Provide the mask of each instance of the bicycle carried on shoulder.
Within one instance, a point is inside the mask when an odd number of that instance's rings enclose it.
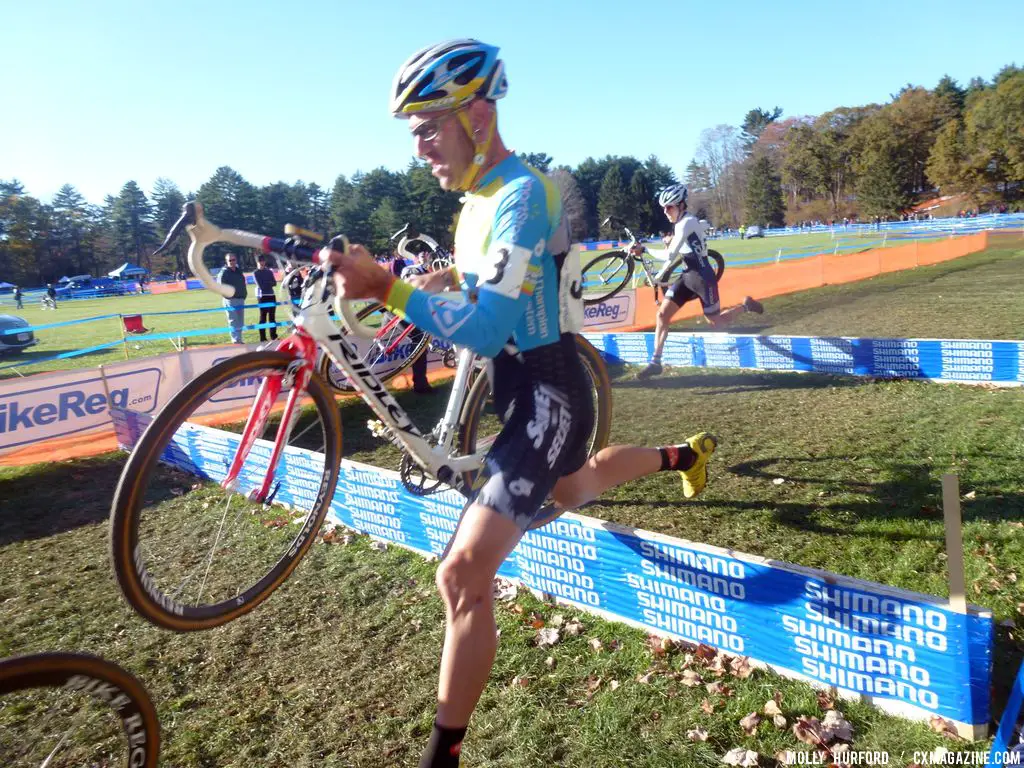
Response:
[[[647,248],[643,240],[632,233],[628,227],[621,225],[623,231],[630,240],[625,250],[613,250],[600,254],[586,264],[581,270],[584,289],[583,298],[585,304],[590,305],[600,303],[614,297],[629,284],[638,262],[644,272],[646,284],[654,288],[656,301],[658,297],[658,290],[667,288],[673,281],[672,275],[666,275],[658,281],[659,270],[655,269],[654,256]],[[707,255],[716,276],[716,280],[720,280],[725,268],[724,256],[714,250],[708,250]],[[620,222],[609,216],[601,225]]]
[[[80,653],[47,652],[0,659],[0,763],[6,768],[55,768],[59,766],[120,766],[136,768],[153,768],[157,766],[160,743],[160,731],[156,711],[147,691],[135,677],[114,663],[92,655]],[[120,729],[115,726],[115,718],[120,720]]]
[[[423,433],[362,359],[352,338],[375,336],[375,330],[361,325],[350,303],[334,295],[331,265],[319,264],[319,248],[300,237],[279,239],[237,230],[222,230],[204,218],[200,204],[190,201],[160,248],[166,248],[184,229],[192,240],[188,255],[191,268],[207,288],[227,297],[234,289],[215,282],[201,259],[206,245],[223,242],[312,263],[292,333],[273,350],[242,353],[213,365],[176,392],[146,428],[127,461],[116,488],[111,515],[112,561],[119,586],[130,605],[151,623],[181,632],[215,627],[251,611],[285,581],[309,549],[325,519],[339,480],[342,436],[339,411],[331,390],[314,368],[320,348],[341,368],[377,418],[368,426],[400,451],[399,477],[406,490],[424,496],[450,486],[466,495],[483,468],[484,456],[502,427],[492,402],[489,376],[475,376],[477,355],[462,348],[446,412],[431,432]],[[607,445],[611,420],[611,393],[607,369],[597,350],[581,336],[575,336],[581,359],[590,379],[596,417],[589,442],[590,454]],[[536,528],[556,518],[561,512],[551,504],[535,523]],[[350,332],[342,333],[329,313],[331,306]],[[348,248],[340,236],[330,243],[335,250]]]

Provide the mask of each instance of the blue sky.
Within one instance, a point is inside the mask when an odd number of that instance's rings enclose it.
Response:
[[[750,108],[782,106],[785,116],[819,114],[832,108],[887,101],[906,82],[932,87],[945,72],[965,84],[972,76],[992,77],[1005,63],[1024,63],[1024,3],[900,2],[632,2],[519,0],[503,3],[318,0],[261,1],[37,0],[33,3],[0,0],[5,75],[0,133],[0,179],[20,178],[30,193],[47,201],[63,183],[71,183],[94,204],[133,179],[148,193],[157,177],[170,178],[185,192],[194,191],[221,165],[231,165],[253,184],[302,180],[330,187],[337,175],[379,167],[403,169],[413,154],[405,125],[387,114],[387,96],[396,67],[419,46],[451,37],[474,36],[501,47],[509,80],[509,95],[500,104],[500,126],[507,145],[521,151],[542,151],[573,167],[588,156],[656,154],[680,174],[694,154],[701,130],[722,123],[737,125]]]

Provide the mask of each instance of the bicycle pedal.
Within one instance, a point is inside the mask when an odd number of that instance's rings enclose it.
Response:
[[[367,427],[370,433],[375,437],[385,439],[389,437],[390,431],[384,423],[380,420],[371,420],[373,419],[367,421]]]

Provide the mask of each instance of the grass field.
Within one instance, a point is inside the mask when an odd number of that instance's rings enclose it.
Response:
[[[317,543],[291,580],[255,613],[208,633],[177,635],[151,627],[125,608],[110,573],[105,520],[124,455],[0,470],[0,563],[0,655],[48,649],[76,649],[102,654],[139,674],[157,701],[165,736],[164,764],[175,766],[414,766],[430,725],[444,615],[432,581],[434,565],[401,550],[372,551],[362,537],[350,545]],[[705,428],[721,435],[708,490],[697,501],[681,505],[677,478],[664,473],[624,486],[582,510],[585,515],[936,595],[947,594],[939,477],[952,469],[961,481],[969,600],[992,609],[999,621],[1024,621],[1020,576],[1024,576],[1024,391],[804,374],[678,369],[653,382],[639,382],[632,367],[613,370],[615,406],[612,441],[656,445]],[[824,715],[812,689],[760,671],[746,679],[727,679],[731,697],[682,685],[682,654],[654,657],[642,632],[520,598],[499,608],[501,643],[495,668],[465,745],[464,766],[712,766],[735,745],[756,750],[765,766],[779,749],[805,749],[791,733],[763,722],[754,735],[745,734],[738,721],[778,693],[786,718]],[[1024,313],[1017,286],[1024,261],[1022,245],[1012,242],[953,262],[768,300],[765,314],[740,332],[1020,339]],[[854,729],[854,749],[886,751],[893,766],[908,765],[912,750],[959,746],[923,726],[883,715],[865,704],[837,705]],[[347,401],[342,408],[347,456],[394,468],[397,456],[365,433],[366,407]],[[1017,628],[998,628],[994,678],[1000,702],[1024,648]],[[547,651],[533,646],[536,620],[550,622],[556,614],[581,617],[586,632]],[[423,424],[443,410],[443,399],[402,394],[399,398]],[[691,742],[685,732],[699,726],[709,733],[707,742]],[[599,653],[588,644],[595,636],[605,644]]]

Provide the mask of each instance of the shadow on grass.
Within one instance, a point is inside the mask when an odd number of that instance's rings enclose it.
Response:
[[[922,464],[887,463],[885,470],[889,478],[879,482],[843,480],[826,468],[830,463],[849,464],[858,460],[853,456],[819,456],[814,458],[798,457],[772,458],[740,462],[729,467],[727,471],[740,476],[767,480],[781,478],[790,483],[808,486],[821,486],[823,490],[865,494],[873,497],[869,503],[840,503],[832,508],[848,511],[863,519],[941,519],[940,497],[941,487],[931,468]],[[962,502],[962,516],[965,521],[978,520],[1007,521],[1016,519],[1024,520],[1024,494],[1006,493],[999,488],[974,484],[972,488],[978,496]],[[810,471],[803,473],[774,469],[781,463],[788,465],[806,465]],[[816,467],[824,467],[824,471],[814,472]],[[989,453],[986,458],[997,458]]]
[[[107,523],[115,490],[127,457],[125,452],[114,452],[93,458],[60,462],[47,465],[33,465],[28,472],[14,472],[14,477],[0,480],[0,496],[4,501],[4,513],[0,517],[0,548],[16,542],[45,538],[84,526]],[[166,468],[166,474],[146,490],[147,503],[157,503],[172,496],[171,487],[182,484],[181,478],[170,476],[178,470]]]
[[[733,373],[708,372],[704,373],[680,373],[673,370],[671,376],[651,380],[628,379],[616,380],[615,388],[675,389],[696,388],[710,388],[728,392],[740,392],[765,390],[814,389],[861,386],[865,383],[863,379],[847,376],[813,373],[748,371]]]
[[[42,538],[84,526],[103,522],[108,518],[113,494],[126,457],[122,452],[89,459],[32,466],[30,471],[15,473],[14,477],[0,481],[0,495],[3,499],[5,511],[0,517],[0,547],[16,542]]]

